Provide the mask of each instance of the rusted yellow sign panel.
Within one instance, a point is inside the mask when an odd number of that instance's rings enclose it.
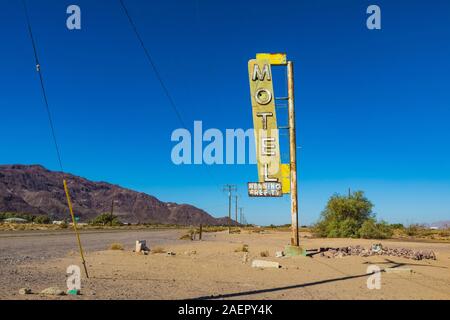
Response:
[[[254,128],[256,143],[256,154],[258,170],[258,178],[259,182],[281,182],[282,178],[280,163],[280,156],[279,135],[277,125],[275,106],[275,100],[272,79],[271,65],[269,60],[265,59],[253,59],[248,62],[249,77],[251,97]]]
[[[256,55],[256,59],[259,60],[269,60],[270,64],[273,65],[286,65],[287,63],[286,53],[259,53],[257,54]]]
[[[289,194],[290,192],[290,165],[288,164],[281,164],[282,180],[281,182],[282,186],[282,193],[285,194]]]

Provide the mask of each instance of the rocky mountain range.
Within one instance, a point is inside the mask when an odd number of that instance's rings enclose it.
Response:
[[[205,225],[228,225],[228,218],[215,218],[203,210],[188,204],[179,204],[171,202],[162,202],[155,197],[144,193],[138,192],[105,182],[94,182],[81,177],[66,173],[50,171],[39,165],[0,165],[0,212],[6,212],[23,213],[37,215],[48,215],[54,220],[61,220],[70,218],[63,185],[63,179],[67,180],[74,211],[81,221],[87,221],[105,212],[109,212],[114,201],[114,212],[122,222],[133,223],[154,223],[188,225],[197,225],[201,223]]]

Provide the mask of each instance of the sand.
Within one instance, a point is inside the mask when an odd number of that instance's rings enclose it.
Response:
[[[438,259],[416,261],[403,258],[378,256],[370,257],[349,256],[340,258],[310,257],[275,257],[275,252],[283,249],[289,242],[290,233],[276,231],[259,234],[244,231],[240,234],[210,233],[204,235],[203,241],[182,241],[177,239],[184,231],[165,232],[165,239],[159,238],[156,245],[152,243],[150,234],[135,233],[130,237],[121,236],[125,250],[105,250],[112,242],[104,243],[104,250],[88,250],[86,257],[90,278],[82,277],[81,296],[46,297],[39,294],[19,295],[19,288],[28,287],[37,293],[48,287],[57,287],[66,290],[66,268],[71,264],[81,265],[76,249],[63,255],[41,259],[31,259],[12,266],[2,266],[0,292],[0,299],[212,299],[450,299],[450,243],[401,242],[392,240],[381,241],[352,239],[323,239],[301,238],[302,245],[307,248],[332,247],[359,245],[369,247],[372,243],[379,242],[388,247],[406,247],[415,249],[434,250]],[[367,289],[367,267],[375,264],[382,269],[391,267],[411,269],[412,272],[381,272],[381,289]],[[146,240],[150,248],[159,247],[176,254],[161,253],[145,255],[131,252],[138,237]],[[251,268],[253,259],[259,259],[279,262],[282,268],[276,269]],[[234,252],[244,244],[248,245],[248,261],[244,262],[244,252]],[[263,251],[269,251],[269,257],[260,257]],[[58,236],[53,236],[53,242],[57,243]]]

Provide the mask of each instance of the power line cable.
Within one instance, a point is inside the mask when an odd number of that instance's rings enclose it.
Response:
[[[188,128],[184,121],[178,108],[163,79],[155,62],[145,44],[128,10],[123,1],[124,0],[119,0],[119,1],[124,12],[127,17],[132,28],[141,46],[144,51],[145,55],[157,78],[167,98],[179,121],[184,128]],[[217,185],[218,183],[215,178],[207,165],[206,170],[212,179]]]
[[[126,7],[123,1],[119,0],[124,12],[127,17],[140,44],[143,49],[148,61],[152,68],[165,94],[168,99],[170,104],[183,127],[187,128],[186,124],[185,124],[177,107],[167,87],[164,82],[160,73],[154,61],[144,43],[142,38],[139,33],[137,28]]]
[[[57,142],[54,125],[53,123],[52,116],[50,110],[46,92],[44,84],[44,81],[38,56],[37,52],[36,43],[33,34],[29,16],[25,0],[22,0],[22,2],[26,18],[29,34],[31,41],[33,49],[35,59],[36,67],[36,71],[38,72],[44,101],[49,123],[54,144],[58,160],[59,166],[62,173],[64,171],[61,159],[60,151],[59,146]]]

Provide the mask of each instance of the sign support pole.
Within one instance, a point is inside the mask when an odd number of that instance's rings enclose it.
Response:
[[[297,182],[296,153],[296,138],[295,121],[294,98],[294,90],[293,67],[293,62],[288,60],[287,65],[287,70],[288,102],[289,126],[289,135],[290,157],[290,169],[291,201],[291,228],[292,232],[291,239],[291,246],[299,246],[298,221],[298,205]]]

